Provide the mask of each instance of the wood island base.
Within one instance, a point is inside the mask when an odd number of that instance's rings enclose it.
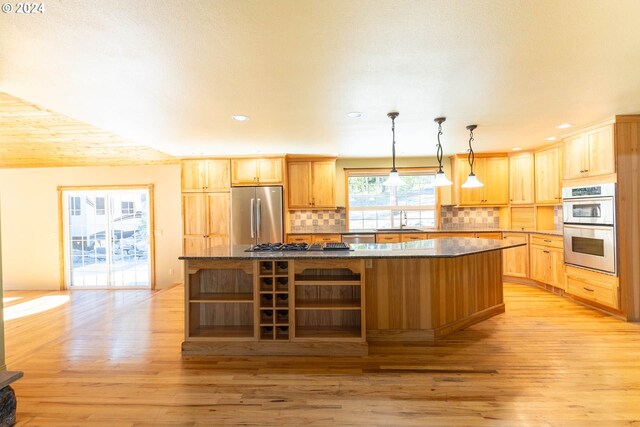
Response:
[[[457,331],[504,312],[502,285],[502,250],[489,250],[454,256],[406,256],[338,257],[325,259],[302,256],[242,259],[219,259],[185,258],[185,340],[181,348],[183,356],[220,355],[320,355],[325,356],[364,355],[368,354],[368,343],[409,342],[431,344]]]

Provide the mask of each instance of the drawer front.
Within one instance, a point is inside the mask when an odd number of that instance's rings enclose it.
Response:
[[[584,299],[617,309],[619,309],[618,296],[618,288],[591,281],[587,281],[582,278],[567,274],[566,283],[566,292]]]
[[[376,243],[398,243],[401,241],[400,236],[400,234],[384,233],[386,234],[376,234]]]
[[[315,243],[336,243],[341,242],[341,235],[337,234],[324,234],[320,235],[313,235],[312,242]]]
[[[410,233],[406,234],[402,234],[400,237],[401,238],[401,242],[407,242],[412,241],[425,240],[428,238],[427,233]]]
[[[477,238],[492,239],[498,240],[502,240],[502,233],[498,232],[486,232],[484,233],[476,233],[475,237]]]
[[[544,236],[532,234],[531,237],[531,244],[535,244],[537,245],[553,247],[563,249],[563,238],[560,236]]]
[[[287,243],[312,243],[312,236],[310,235],[288,235],[287,238]]]
[[[475,233],[463,232],[456,233],[454,232],[446,232],[442,233],[429,233],[428,237],[430,238],[428,239],[446,238],[453,237],[462,237],[471,238],[475,237]]]

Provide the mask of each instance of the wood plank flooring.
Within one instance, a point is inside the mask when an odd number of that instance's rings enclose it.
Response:
[[[485,425],[510,426],[550,425],[593,426],[640,425],[640,324],[625,323],[541,290],[521,285],[505,284],[506,313],[453,335],[432,348],[410,344],[372,347],[369,357],[206,357],[183,359],[179,351],[183,335],[182,286],[160,291],[5,292],[5,298],[20,298],[6,303],[5,312],[17,317],[24,306],[51,309],[6,321],[7,368],[26,372],[24,378],[14,385],[18,399],[18,426],[209,426],[229,424],[254,425],[353,425],[468,426]]]

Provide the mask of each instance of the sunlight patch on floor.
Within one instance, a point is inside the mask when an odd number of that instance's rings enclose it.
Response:
[[[54,295],[50,296],[45,296],[4,308],[4,320],[6,321],[16,319],[50,310],[60,306],[68,302],[71,298],[67,295]],[[3,299],[6,301],[7,298]]]

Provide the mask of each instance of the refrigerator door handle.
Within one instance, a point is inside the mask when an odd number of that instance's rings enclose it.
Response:
[[[255,224],[254,217],[255,203],[255,199],[251,197],[250,212],[250,226],[251,238],[255,238],[255,227],[254,229]]]
[[[256,220],[257,237],[259,238],[260,237],[261,227],[261,200],[259,197],[257,200]]]

